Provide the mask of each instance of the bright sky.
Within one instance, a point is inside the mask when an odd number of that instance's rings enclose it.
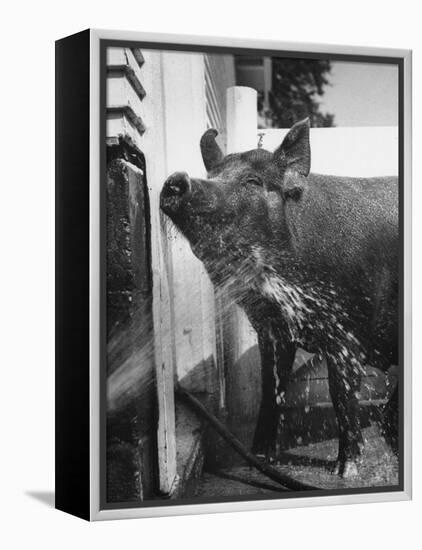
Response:
[[[368,63],[333,62],[330,80],[332,85],[325,88],[325,92],[321,102],[321,110],[335,114],[335,126],[394,126],[398,124],[398,69],[396,65],[392,65]]]

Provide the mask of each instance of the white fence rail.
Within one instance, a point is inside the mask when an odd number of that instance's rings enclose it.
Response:
[[[358,177],[389,176],[398,175],[398,127],[336,127],[332,128],[311,128],[311,172],[330,175]],[[257,130],[257,143],[259,139],[263,148],[272,151],[278,147],[287,133],[288,129]]]

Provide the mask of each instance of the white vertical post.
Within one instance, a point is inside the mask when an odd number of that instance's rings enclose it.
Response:
[[[257,148],[257,126],[258,122],[257,107],[257,91],[253,88],[241,86],[234,86],[227,89],[227,153],[237,153]],[[256,343],[256,337],[243,311],[236,306],[233,312],[232,334],[231,336],[233,340],[232,345],[233,355],[232,359],[233,365],[241,355]]]
[[[263,61],[264,73],[264,106],[263,104],[264,110],[264,117],[266,118],[265,112],[269,107],[269,97],[272,86],[272,58],[268,56],[269,57],[264,57]]]
[[[257,90],[248,87],[234,86],[227,89],[227,153],[234,153],[257,148]]]
[[[251,444],[241,423],[256,416],[258,404],[257,399],[260,390],[259,377],[259,357],[254,356],[253,365],[245,352],[257,345],[257,337],[244,312],[239,307],[235,306],[227,317],[226,332],[227,350],[229,365],[227,372],[227,406],[231,421],[231,429],[247,446]],[[227,153],[237,153],[257,148],[257,126],[258,122],[257,107],[257,90],[247,87],[235,86],[227,89]]]

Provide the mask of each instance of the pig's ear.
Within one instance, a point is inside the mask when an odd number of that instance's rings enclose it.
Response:
[[[274,158],[279,166],[284,170],[288,170],[299,174],[306,177],[310,171],[310,163],[311,159],[310,148],[310,119],[306,118],[293,126],[286,135],[282,143],[274,153]]]
[[[222,160],[224,156],[222,152],[215,139],[218,134],[217,130],[213,129],[208,129],[202,136],[200,141],[200,145],[203,161],[207,172],[209,172]]]

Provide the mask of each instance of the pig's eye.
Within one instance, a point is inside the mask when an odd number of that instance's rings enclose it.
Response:
[[[247,183],[250,184],[254,185],[261,186],[263,185],[262,180],[256,177],[252,177],[247,179]]]

